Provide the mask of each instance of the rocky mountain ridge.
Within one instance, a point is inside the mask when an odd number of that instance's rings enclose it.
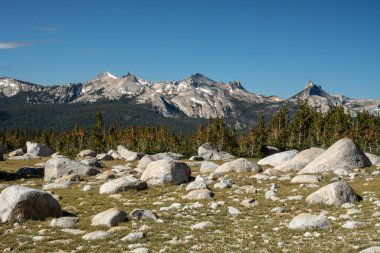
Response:
[[[362,110],[366,110],[373,114],[379,114],[380,100],[356,99],[348,98],[342,95],[331,95],[319,86],[310,81],[302,91],[288,99],[283,99],[276,96],[265,96],[248,92],[239,81],[225,82],[218,82],[198,73],[179,81],[152,82],[129,73],[119,78],[105,71],[84,83],[70,83],[59,86],[44,86],[6,77],[0,79],[0,97],[11,99],[20,94],[26,94],[24,102],[28,104],[56,104],[97,103],[101,101],[119,101],[124,98],[132,99],[136,104],[147,104],[166,117],[176,117],[177,113],[182,113],[191,118],[206,118],[225,117],[239,118],[246,111],[253,107],[264,107],[262,111],[275,109],[285,104],[295,108],[302,100],[307,100],[310,105],[324,112],[330,108],[340,105],[353,115]]]

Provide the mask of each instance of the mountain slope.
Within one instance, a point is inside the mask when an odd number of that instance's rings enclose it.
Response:
[[[214,81],[203,75],[198,73],[180,81],[164,82],[151,82],[135,76],[129,73],[123,77],[119,78],[107,72],[100,74],[88,81],[82,84],[68,84],[61,86],[42,86],[20,81],[15,79],[5,78],[0,79],[0,93],[7,97],[12,97],[20,93],[28,93],[31,95],[26,97],[26,103],[31,104],[72,103],[97,103],[103,101],[117,101],[123,98],[128,98],[132,99],[139,104],[148,104],[160,112],[167,117],[176,117],[178,113],[183,113],[189,117],[198,118],[235,117],[239,115],[237,108],[237,103],[243,102],[251,104],[268,103],[276,103],[282,100],[276,97],[267,97],[254,94],[245,90],[241,84],[237,81],[225,83]]]
[[[72,127],[72,119],[77,119],[81,124],[88,125],[98,107],[103,110],[108,121],[115,121],[122,125],[135,124],[149,125],[155,122],[160,122],[176,128],[184,126],[180,122],[188,122],[188,125],[194,125],[198,120],[219,117],[223,118],[229,125],[241,130],[246,130],[256,123],[259,115],[263,113],[267,121],[281,106],[287,105],[291,112],[295,111],[303,100],[307,100],[310,106],[314,107],[323,112],[338,105],[342,106],[355,117],[357,112],[365,109],[371,113],[375,114],[380,112],[380,100],[353,99],[340,95],[331,95],[319,86],[309,81],[303,90],[290,98],[285,100],[275,96],[268,97],[248,92],[239,81],[227,82],[218,82],[198,73],[179,81],[152,82],[129,73],[119,78],[105,71],[84,83],[70,83],[59,86],[44,86],[6,77],[0,79],[0,128],[24,128],[27,123],[32,126],[68,128]]]
[[[358,112],[365,110],[372,114],[379,115],[380,100],[364,99],[353,99],[346,97],[342,95],[330,95],[329,93],[322,89],[322,87],[315,84],[311,81],[309,81],[306,86],[304,90],[293,96],[287,100],[290,104],[297,105],[302,101],[307,100],[310,106],[316,108],[322,112],[325,113],[331,108],[338,106],[342,106],[348,112],[354,117]]]

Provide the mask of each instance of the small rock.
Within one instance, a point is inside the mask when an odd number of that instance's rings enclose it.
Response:
[[[119,209],[115,208],[111,208],[103,212],[99,213],[92,218],[91,223],[92,226],[97,226],[102,225],[110,227],[117,226],[119,222],[126,221],[128,218],[127,213]]]
[[[213,226],[213,223],[209,221],[203,221],[205,222],[201,222],[191,226],[192,231],[194,229],[205,229]]]
[[[234,217],[239,215],[240,213],[240,212],[237,208],[229,206],[228,209],[228,213],[233,216],[234,216]]]
[[[142,232],[135,232],[131,233],[121,239],[123,241],[127,241],[132,242],[143,238],[144,237],[144,233]]]
[[[107,239],[110,235],[110,233],[103,231],[93,231],[95,232],[91,232],[82,236],[82,239],[85,240],[100,240]]]

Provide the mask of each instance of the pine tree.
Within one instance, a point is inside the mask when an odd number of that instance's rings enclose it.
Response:
[[[104,130],[102,113],[101,113],[100,109],[97,109],[96,116],[96,121],[92,128],[91,135],[91,148],[98,153],[104,150],[104,144],[105,143],[104,138]]]

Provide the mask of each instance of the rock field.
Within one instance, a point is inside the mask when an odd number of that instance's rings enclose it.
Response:
[[[299,152],[295,150],[272,155],[261,160],[238,158],[219,150],[214,150],[208,145],[202,145],[195,159],[186,160],[180,154],[164,153],[145,157],[122,146],[105,154],[97,154],[89,150],[84,150],[74,159],[51,153],[47,147],[41,146],[44,152],[34,150],[33,156],[27,157],[19,150],[9,155],[4,154],[5,161],[0,161],[0,252],[210,252],[380,252],[380,164],[371,164],[380,157],[364,153],[349,139],[342,139],[326,150],[315,149]]]

